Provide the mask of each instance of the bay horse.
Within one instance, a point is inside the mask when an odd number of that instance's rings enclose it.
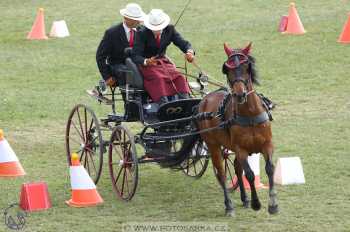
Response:
[[[233,151],[235,155],[234,167],[238,180],[242,202],[244,207],[249,207],[249,201],[245,191],[242,179],[243,169],[251,189],[251,207],[255,210],[259,210],[261,206],[254,183],[255,176],[248,163],[247,157],[253,153],[262,153],[265,160],[265,170],[269,180],[269,194],[268,213],[273,214],[278,212],[277,195],[273,182],[274,166],[272,162],[273,148],[271,125],[267,111],[264,107],[261,99],[257,94],[254,89],[253,83],[258,84],[258,81],[255,68],[255,59],[250,55],[251,43],[243,49],[231,49],[226,42],[224,48],[228,58],[223,65],[222,71],[226,76],[228,84],[230,88],[226,90],[219,90],[212,92],[204,97],[200,103],[198,109],[198,113],[207,114],[210,112],[217,116],[197,121],[197,126],[199,130],[204,130],[209,128],[218,127],[220,123],[225,125],[225,129],[211,130],[201,133],[201,137],[207,144],[218,180],[223,189],[224,195],[225,211],[227,216],[234,216],[234,209],[225,185],[226,181],[226,176],[223,163],[222,150],[226,148]]]

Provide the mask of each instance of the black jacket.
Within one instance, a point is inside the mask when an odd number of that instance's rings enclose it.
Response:
[[[125,48],[129,47],[129,43],[126,36],[125,31],[123,27],[123,23],[119,23],[118,25],[113,26],[107,30],[105,32],[104,36],[99,45],[96,54],[96,61],[100,72],[103,78],[106,79],[112,75],[112,71],[109,65],[106,64],[106,60],[110,65],[120,64],[124,64],[126,57],[124,53]]]
[[[190,43],[182,38],[182,36],[178,33],[173,25],[169,25],[162,31],[160,44],[160,48],[157,47],[156,40],[152,31],[144,27],[142,28],[136,33],[132,56],[133,61],[137,64],[143,64],[145,58],[149,58],[153,56],[163,56],[166,54],[166,50],[168,46],[171,42],[175,44],[182,52],[186,53],[188,49],[193,49]]]

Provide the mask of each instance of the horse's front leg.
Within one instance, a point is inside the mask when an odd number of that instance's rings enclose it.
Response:
[[[246,194],[245,188],[244,187],[242,175],[243,175],[243,169],[239,162],[238,162],[237,158],[235,158],[234,163],[234,167],[237,178],[238,184],[239,185],[241,201],[242,201],[244,207],[247,208],[249,207],[249,200]]]
[[[221,153],[221,147],[219,146],[212,145],[208,144],[208,148],[211,155],[213,165],[216,172],[216,176],[224,192],[224,196],[225,202],[224,200],[225,208],[225,212],[227,216],[234,216],[234,210],[233,205],[229,196],[228,193],[226,186],[226,176],[223,164],[223,161]]]
[[[265,145],[263,149],[263,153],[265,161],[265,170],[269,180],[269,196],[268,211],[270,214],[274,214],[278,212],[277,193],[276,189],[275,191],[273,176],[274,176],[274,166],[272,162],[273,149],[273,145],[272,142],[266,145]]]
[[[250,167],[247,159],[248,155],[249,154],[245,151],[240,150],[240,151],[236,153],[236,156],[239,162],[243,168],[246,177],[249,183],[251,190],[251,205],[252,209],[256,210],[260,210],[261,206],[261,204],[258,198],[255,186],[254,179],[255,181],[255,177],[254,173]]]

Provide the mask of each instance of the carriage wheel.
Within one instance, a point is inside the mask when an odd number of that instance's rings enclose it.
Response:
[[[122,125],[118,125],[113,131],[110,141],[109,150],[109,163],[110,175],[112,183],[113,189],[118,197],[126,201],[131,200],[135,193],[137,187],[138,181],[138,163],[134,138],[127,128]]]
[[[182,162],[181,167],[183,168],[182,170],[184,173],[186,175],[197,179],[201,177],[205,172],[208,166],[209,162],[208,148],[207,148],[206,144],[202,141],[198,141],[194,146],[189,157],[185,160]]]
[[[226,179],[226,187],[228,191],[232,192],[237,189],[238,185],[238,182],[234,179],[235,175],[234,166],[234,154],[227,149],[223,149],[222,151],[223,161],[224,159],[224,164]],[[217,172],[215,168],[213,166],[215,175],[217,178]]]
[[[93,181],[97,184],[101,174],[103,161],[103,155],[104,149],[102,136],[99,123],[96,116],[92,110],[88,107],[82,104],[77,104],[72,110],[69,116],[66,129],[66,147],[68,164],[71,165],[71,154],[76,153],[79,155],[81,164],[83,165],[89,174]]]
[[[222,152],[223,157],[224,161],[225,172],[226,176],[226,184],[227,190],[232,192],[237,189],[238,185],[238,182],[234,180],[235,173],[234,168],[234,154],[226,149],[225,148]]]

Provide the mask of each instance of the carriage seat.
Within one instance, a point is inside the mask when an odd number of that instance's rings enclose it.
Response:
[[[145,88],[143,86],[143,78],[135,63],[128,57],[127,59],[126,57],[125,63],[129,70],[131,70],[131,73],[128,73],[127,76],[126,82],[131,86],[135,88],[141,89]]]

